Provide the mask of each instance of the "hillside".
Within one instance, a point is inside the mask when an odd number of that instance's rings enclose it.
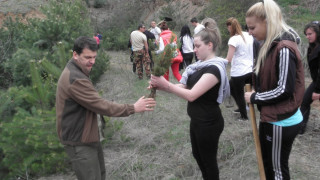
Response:
[[[190,19],[193,17],[198,15],[204,8],[208,0],[176,0],[170,1],[160,0],[146,1],[148,0],[140,1],[136,1],[118,0],[114,1],[106,0],[103,6],[96,8],[94,6],[94,0],[89,0],[89,5],[88,9],[91,16],[92,21],[93,25],[95,25],[97,29],[102,28],[107,28],[111,26],[115,26],[115,24],[110,24],[110,22],[124,23],[131,18],[136,18],[135,16],[130,16],[135,12],[135,8],[138,7],[141,12],[137,18],[136,21],[141,22],[149,23],[153,20],[160,21],[159,14],[162,8],[166,8],[169,4],[175,9],[177,14],[179,18],[175,21],[183,21],[186,19]],[[26,1],[22,0],[0,0],[0,27],[4,20],[9,16],[14,18],[19,17],[25,19],[27,18],[42,17],[41,13],[39,10],[39,6],[46,4],[49,0],[30,0]]]

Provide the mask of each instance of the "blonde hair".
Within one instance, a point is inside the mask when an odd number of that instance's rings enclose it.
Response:
[[[213,49],[211,49],[215,52],[220,45],[221,43],[221,38],[220,31],[215,20],[211,18],[205,18],[202,22],[201,24],[204,25],[205,28],[195,35],[194,37],[200,37],[204,44],[208,44],[210,41],[213,45]]]
[[[237,34],[241,36],[244,41],[245,42],[246,42],[242,32],[242,29],[240,24],[236,18],[232,17],[231,17],[227,19],[226,24],[227,26],[231,26],[231,30],[230,35],[231,37]]]
[[[287,25],[283,19],[283,18],[280,7],[277,4],[277,3],[272,0],[264,0],[264,2],[259,2],[250,7],[246,14],[246,17],[253,17],[253,16],[262,21],[266,21],[267,32],[265,41],[260,49],[256,65],[254,68],[255,73],[258,74],[260,69],[261,65],[263,65],[267,54],[273,41],[277,38],[279,38],[282,34],[286,32],[292,34],[295,39],[295,35],[291,30],[290,32],[291,27]]]

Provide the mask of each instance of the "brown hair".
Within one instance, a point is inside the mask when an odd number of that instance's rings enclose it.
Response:
[[[220,31],[215,20],[211,18],[205,18],[202,22],[202,24],[206,27],[194,36],[196,37],[200,37],[202,41],[206,44],[208,44],[210,41],[213,45],[213,49],[211,49],[215,52],[216,51],[218,46],[220,46],[221,42],[221,38]]]
[[[230,36],[238,35],[237,34],[241,36],[244,41],[245,42],[246,42],[242,32],[242,29],[240,24],[236,18],[232,17],[231,17],[227,19],[226,24],[227,26],[231,26],[231,29]]]

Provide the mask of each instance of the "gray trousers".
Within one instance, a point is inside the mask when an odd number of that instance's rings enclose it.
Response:
[[[102,147],[100,142],[95,146],[73,146],[65,145],[64,147],[67,154],[71,161],[73,170],[74,170],[78,180],[105,180],[106,176],[106,174],[104,158]]]

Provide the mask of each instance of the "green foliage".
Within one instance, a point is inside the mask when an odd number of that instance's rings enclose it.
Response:
[[[148,42],[148,47],[150,51],[154,51],[158,49],[158,47],[156,43],[155,44],[155,40],[151,39],[149,39]]]
[[[90,73],[90,77],[93,83],[96,83],[99,79],[102,74],[108,69],[109,65],[109,60],[110,58],[103,49],[100,49],[98,52],[97,59],[96,57],[95,65],[93,67],[91,72]]]
[[[64,171],[67,165],[65,160],[66,156],[63,149],[58,140],[55,130],[55,119],[55,109],[42,111],[34,108],[29,112],[21,108],[17,108],[17,112],[11,122],[2,122],[0,125],[1,128],[0,145],[4,153],[4,157],[1,164],[7,167],[10,171],[6,178],[13,178],[17,179],[20,177],[24,179],[26,176],[43,175],[48,173],[52,173]]]
[[[177,55],[177,45],[174,41],[175,38],[176,40],[176,36],[174,33],[171,37],[170,42],[170,44],[167,44],[164,49],[160,54],[155,54],[154,50],[152,53],[153,60],[154,62],[154,66],[152,74],[156,76],[161,76],[165,74],[171,65],[172,58],[176,57]],[[152,88],[151,91],[151,92],[148,97],[155,98],[156,94],[156,88]]]
[[[85,0],[85,2],[88,8],[89,7],[90,9],[90,4],[89,0]]]
[[[117,27],[108,29],[108,30],[103,33],[103,39],[101,45],[104,49],[111,50],[127,50],[128,48],[128,44],[130,37],[131,32],[136,29],[136,28],[131,27],[127,28],[121,28]]]
[[[278,6],[285,7],[286,7],[290,5],[299,5],[299,4],[301,0],[277,0],[276,2],[280,5]]]
[[[14,85],[20,86],[21,85],[25,86],[30,84],[31,80],[30,73],[28,66],[29,66],[29,61],[33,59],[37,59],[44,55],[42,55],[42,52],[38,48],[22,49],[19,48],[13,55],[10,61],[5,62],[5,67],[6,71],[8,71],[12,73],[12,77],[13,79]]]
[[[171,21],[167,22],[169,28],[170,26],[170,29],[175,29],[176,25],[176,12],[177,12],[175,8],[175,7],[170,4],[168,6],[164,7],[160,10],[159,15],[160,20],[162,20],[166,17],[171,17],[169,18],[175,19],[175,21]]]
[[[32,36],[28,39],[35,47],[40,40],[42,45],[46,49],[51,50],[54,45],[61,41],[72,42],[78,37],[82,35],[92,36],[93,32],[89,25],[91,20],[88,17],[88,12],[81,0],[77,0],[73,1],[63,0],[57,1],[51,0],[48,5],[43,7],[41,10],[47,18],[41,20],[37,19],[30,20],[31,26],[29,26],[32,33],[37,35]]]
[[[173,57],[176,50],[176,46],[171,46],[170,44],[166,46],[165,46],[164,50],[161,54],[157,55],[154,53],[152,54],[154,58],[154,69],[152,73],[153,74],[156,76],[161,76],[165,74],[168,69],[171,65],[171,60]]]
[[[11,18],[7,18],[4,22],[3,26],[0,30],[0,55],[1,53],[0,60],[0,88],[8,88],[12,81],[13,80],[12,75],[5,67],[5,62],[12,57],[19,43],[18,43],[21,39],[23,36],[23,31],[27,28],[24,24],[19,22],[18,17],[15,21]]]
[[[99,8],[103,7],[106,3],[106,0],[94,0],[94,6],[95,8]]]
[[[23,25],[20,23],[15,23],[10,19],[8,19],[1,30],[5,34],[0,36],[2,42],[7,41],[11,43],[4,43],[3,51],[9,48],[9,52],[2,60],[0,71],[0,78],[11,77],[10,80],[12,80],[14,85],[23,85],[25,86],[30,84],[30,77],[28,68],[25,68],[29,61],[32,60],[38,61],[44,58],[44,57],[58,66],[58,62],[55,62],[54,56],[52,56],[53,52],[57,50],[57,45],[62,42],[66,48],[71,48],[74,40],[81,35],[92,36],[93,31],[89,25],[90,21],[87,10],[83,5],[81,0],[70,1],[66,0],[57,1],[51,0],[47,5],[42,7],[41,10],[46,18],[42,19],[29,19],[27,25]]]
[[[31,61],[30,64],[30,70],[32,82],[32,91],[29,95],[29,100],[31,104],[36,105],[36,107],[43,109],[45,109],[49,108],[54,105],[55,93],[55,83],[53,83],[52,78],[50,75],[46,74],[45,76],[41,76],[40,73],[39,66],[37,66],[35,61]]]

